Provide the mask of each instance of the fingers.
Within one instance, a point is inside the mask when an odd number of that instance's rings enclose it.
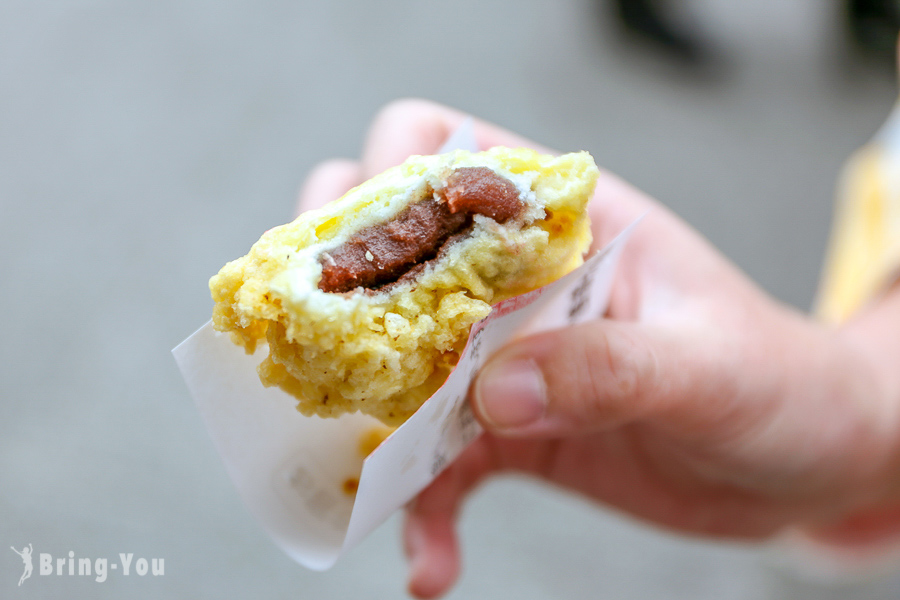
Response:
[[[540,334],[521,340],[497,353],[482,370],[473,387],[473,405],[482,422],[494,433],[509,436],[556,436],[608,430],[640,420],[655,420],[687,430],[708,430],[729,414],[723,407],[735,395],[734,386],[725,374],[730,372],[721,366],[732,359],[723,347],[706,338],[695,343],[690,336],[674,336],[632,323],[598,320],[567,329]]]
[[[638,218],[644,216],[643,220],[635,230],[628,244],[628,250],[622,259],[636,258],[643,261],[649,257],[658,262],[672,263],[678,261],[686,263],[676,270],[681,273],[699,269],[696,263],[702,263],[704,270],[709,262],[717,269],[724,268],[725,262],[718,251],[684,221],[658,202],[611,173],[602,172],[595,189],[594,195],[588,208],[591,219],[595,248],[602,247]]]
[[[461,499],[460,490],[455,489],[450,473],[446,472],[422,493],[408,513],[404,527],[404,546],[410,565],[408,590],[416,598],[434,598],[447,592],[459,576],[461,560],[455,525],[457,505]]]
[[[305,181],[299,193],[296,208],[296,215],[308,210],[319,208],[327,203],[340,197],[350,189],[363,181],[360,162],[346,159],[334,159],[320,163],[314,168]]]
[[[417,598],[433,598],[445,594],[458,578],[461,566],[459,545],[455,527],[458,511],[465,498],[487,475],[499,467],[489,439],[483,436],[471,445],[420,494],[408,510],[404,530],[404,546],[410,563],[409,592]]]
[[[626,227],[636,219],[648,213],[653,213],[663,210],[658,204],[638,190],[611,173],[602,171],[595,188],[594,194],[588,208],[594,237],[592,251],[601,248],[608,243]]]
[[[411,154],[434,154],[449,136],[454,131],[468,118],[467,114],[433,102],[417,99],[401,99],[386,105],[375,118],[368,134],[363,153],[363,174],[368,178],[402,162]],[[529,140],[491,124],[474,119],[474,132],[480,150],[495,146],[528,147],[547,153],[551,152]]]

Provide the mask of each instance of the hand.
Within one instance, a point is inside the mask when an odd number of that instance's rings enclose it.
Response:
[[[883,358],[886,344],[900,356],[900,301],[885,316],[865,318],[841,330],[827,328],[765,295],[698,235],[666,209],[609,174],[603,172],[590,207],[596,248],[602,247],[639,215],[648,212],[623,252],[607,316],[582,325],[518,340],[492,357],[472,387],[470,401],[487,431],[421,494],[408,511],[404,540],[411,563],[410,592],[422,598],[443,594],[456,579],[461,565],[454,521],[463,498],[490,473],[506,470],[525,472],[667,528],[695,534],[761,540],[790,525],[829,523],[862,508],[897,499],[900,389],[895,366]],[[301,193],[300,210],[320,205],[412,154],[432,154],[466,115],[425,101],[407,100],[388,105],[373,122],[361,161],[331,161],[314,170]],[[480,147],[537,145],[488,124],[476,121],[475,130]]]

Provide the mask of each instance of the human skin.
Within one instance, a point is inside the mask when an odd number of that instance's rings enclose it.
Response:
[[[677,216],[607,172],[602,173],[590,205],[595,249],[603,246],[638,216],[647,214],[634,232],[619,265],[607,314],[589,323],[521,339],[495,353],[482,370],[470,390],[470,403],[486,431],[408,507],[403,539],[410,562],[409,592],[426,599],[444,594],[458,577],[461,557],[454,523],[463,499],[487,476],[504,470],[527,473],[666,529],[710,537],[761,541],[789,527],[801,527],[831,541],[859,541],[900,522],[900,428],[900,285],[891,290],[843,327],[826,326],[768,296]],[[360,161],[338,160],[323,163],[310,174],[300,194],[299,211],[321,205],[412,154],[432,154],[467,115],[423,100],[402,100],[387,105],[374,120]],[[492,125],[475,120],[475,133],[481,150],[496,145],[544,148]]]

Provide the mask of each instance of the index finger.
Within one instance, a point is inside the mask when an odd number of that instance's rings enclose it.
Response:
[[[369,129],[362,158],[362,175],[367,179],[401,163],[411,155],[435,154],[447,138],[470,116],[463,112],[430,101],[418,99],[403,99],[391,102],[378,113]],[[532,141],[497,126],[474,118],[474,135],[480,151],[496,146],[528,147],[543,153],[556,153]]]

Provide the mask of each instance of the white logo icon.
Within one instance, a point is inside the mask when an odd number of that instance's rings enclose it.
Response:
[[[22,551],[17,550],[11,546],[11,549],[22,557],[25,569],[18,583],[19,586],[32,575],[33,569],[32,556],[33,548],[30,542],[27,547],[23,547]]]

